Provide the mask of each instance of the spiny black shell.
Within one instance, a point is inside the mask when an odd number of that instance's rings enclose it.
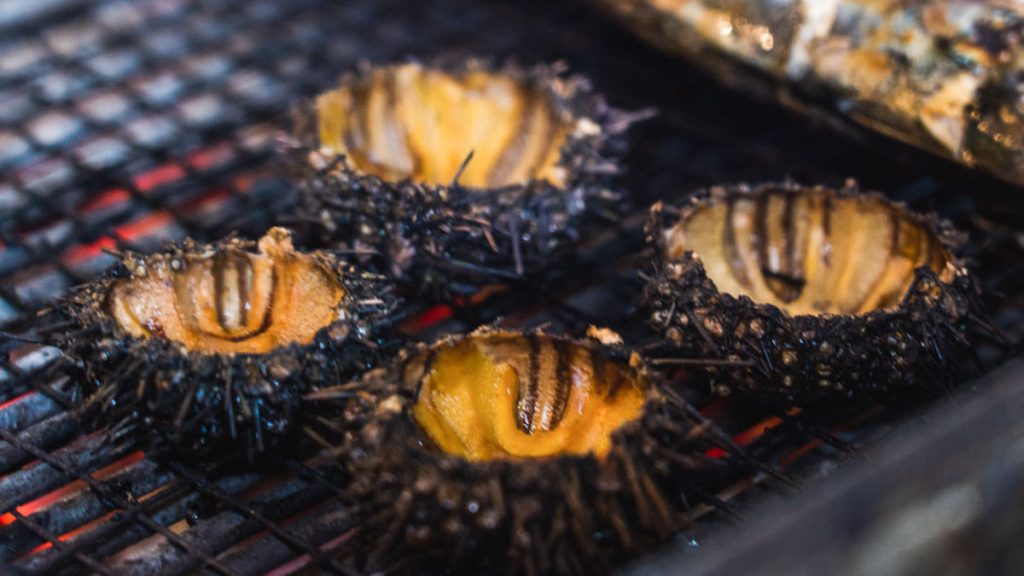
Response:
[[[190,255],[222,253],[227,250],[252,251],[256,242],[232,238],[215,244],[201,244],[188,240],[151,255],[128,253],[104,277],[73,290],[47,313],[43,332],[63,353],[74,371],[80,407],[89,422],[119,438],[126,434],[156,448],[172,447],[185,455],[230,460],[241,457],[253,461],[257,455],[275,448],[292,433],[301,411],[303,395],[311,390],[343,381],[375,365],[382,351],[392,344],[389,321],[397,304],[387,281],[325,253],[312,253],[324,268],[332,271],[345,291],[341,304],[349,312],[319,331],[309,345],[280,346],[264,354],[239,354],[191,353],[178,343],[159,337],[142,338],[131,335],[113,320],[107,310],[108,296],[114,283],[155,265],[172,265]]]
[[[393,276],[401,285],[442,300],[459,293],[471,293],[482,285],[512,281],[542,272],[577,242],[588,224],[614,216],[623,204],[621,195],[609,187],[610,179],[620,171],[617,160],[625,149],[624,131],[639,117],[610,108],[584,77],[566,75],[561,65],[539,65],[527,70],[510,63],[498,68],[476,59],[455,64],[435,66],[456,76],[474,70],[494,71],[539,89],[575,121],[587,121],[588,131],[573,130],[562,149],[559,164],[568,174],[564,188],[542,180],[478,190],[457,184],[431,185],[409,180],[393,183],[356,169],[344,156],[330,157],[321,154],[315,112],[311,105],[296,111],[294,136],[284,144],[291,171],[300,185],[299,219],[314,222],[320,243],[357,254],[370,269]],[[343,85],[359,84],[371,75],[373,68],[343,78]]]
[[[966,237],[934,214],[918,214],[875,193],[862,192],[852,183],[838,191],[789,183],[715,187],[697,192],[666,223],[666,208],[659,203],[652,207],[646,235],[654,258],[643,296],[650,326],[664,337],[664,356],[680,358],[714,358],[731,361],[738,365],[707,368],[715,394],[751,393],[792,401],[875,399],[949,387],[955,367],[969,347],[968,338],[980,320],[976,283],[960,254]],[[775,306],[719,291],[707,274],[699,256],[691,251],[675,261],[667,258],[663,231],[677,221],[678,214],[709,202],[722,201],[731,196],[755,196],[781,190],[797,194],[814,189],[841,196],[868,195],[903,211],[903,216],[934,233],[950,256],[955,275],[947,283],[926,265],[915,270],[911,287],[897,307],[860,314],[791,315]]]
[[[592,349],[645,375],[650,387],[642,415],[614,432],[611,451],[602,461],[592,455],[503,460],[471,461],[435,450],[410,413],[419,391],[400,383],[403,362],[434,347],[420,346],[402,352],[393,365],[370,372],[348,385],[318,393],[321,439],[339,458],[352,479],[344,498],[354,506],[359,528],[339,551],[338,560],[358,573],[411,573],[602,574],[623,560],[652,548],[691,523],[688,512],[715,483],[745,467],[735,456],[716,460],[705,453],[718,445],[731,451],[728,440],[667,386],[655,379],[622,346],[554,337]],[[438,346],[460,341],[461,336],[443,340]],[[486,327],[474,334],[494,334]]]

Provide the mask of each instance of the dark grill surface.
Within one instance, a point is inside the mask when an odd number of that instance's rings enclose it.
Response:
[[[724,182],[793,179],[838,185],[850,176],[921,209],[935,209],[969,231],[991,314],[1017,350],[1022,331],[1024,244],[1021,192],[885,142],[839,134],[806,118],[724,91],[696,72],[645,47],[585,6],[558,2],[485,2],[470,0],[225,1],[151,0],[142,1],[9,0],[0,9],[0,324],[0,564],[25,573],[289,573],[314,567],[331,570],[330,554],[353,528],[338,497],[345,477],[329,463],[318,459],[311,443],[269,469],[205,469],[186,461],[150,459],[134,446],[109,442],[81,427],[68,412],[67,377],[47,369],[56,352],[10,336],[31,334],[34,312],[72,285],[92,278],[114,261],[103,249],[151,249],[169,238],[218,239],[234,229],[251,236],[285,217],[295,199],[275,160],[275,133],[288,127],[288,108],[312,96],[360,62],[446,55],[516,55],[522,62],[562,59],[591,77],[619,108],[658,108],[659,116],[634,130],[623,187],[635,192],[637,210],[586,244],[560,275],[541,286],[515,287],[478,305],[435,308],[411,315],[406,328],[418,336],[465,329],[501,317],[506,325],[550,325],[575,331],[592,322],[618,329],[637,345],[647,344],[635,306],[643,208],[656,197],[673,199],[701,186]],[[770,408],[707,398],[696,375],[691,399],[743,446],[745,454],[798,480],[826,473],[855,449],[874,443],[923,410],[922,406],[878,406],[846,410]],[[700,527],[680,538],[686,547],[713,538],[732,525],[720,521],[786,486],[761,472],[731,484],[693,510]],[[980,345],[982,367],[994,367],[1007,352]],[[978,374],[972,367],[950,367],[960,380]]]

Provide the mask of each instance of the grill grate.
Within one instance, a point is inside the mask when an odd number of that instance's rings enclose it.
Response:
[[[777,109],[724,92],[699,75],[635,42],[613,25],[571,3],[357,0],[340,3],[307,1],[127,0],[11,2],[31,9],[22,19],[0,9],[0,327],[30,339],[34,311],[70,286],[94,277],[114,261],[104,250],[146,250],[186,235],[210,241],[233,229],[254,236],[292,205],[291,189],[274,165],[274,134],[286,125],[289,106],[322,90],[359,61],[446,54],[515,54],[527,61],[563,58],[588,75],[622,108],[658,107],[662,115],[635,130],[627,185],[637,193],[637,206],[716,182],[794,178],[836,184],[851,174],[920,208],[935,208],[973,232],[980,267],[998,320],[1014,344],[1020,340],[1024,302],[1024,236],[1020,203],[1001,185],[891,146],[843,138]],[[68,381],[53,368],[54,350],[4,336],[0,349],[0,563],[27,574],[290,573],[310,567],[333,571],[331,553],[353,528],[339,497],[345,475],[308,445],[274,469],[210,469],[142,453],[130,444],[107,442],[81,428],[69,413]],[[550,324],[571,330],[592,323],[612,326],[637,343],[645,337],[634,310],[643,214],[637,211],[589,242],[559,276],[542,286],[516,287],[477,303],[431,309],[406,324],[418,336],[463,330],[500,317],[506,325]],[[694,385],[691,399],[744,446],[746,456],[798,478],[825,473],[849,453],[886,435],[920,408],[893,406],[844,410],[777,409],[709,399]],[[739,479],[693,509],[705,522],[689,538],[703,539],[725,517],[784,485],[762,473]]]

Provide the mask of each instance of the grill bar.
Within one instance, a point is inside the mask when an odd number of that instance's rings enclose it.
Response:
[[[71,439],[81,432],[75,417],[66,412],[59,412],[23,430],[18,433],[18,440],[20,444],[33,445],[48,450]],[[8,442],[0,442],[0,471],[7,473],[31,460],[31,454]]]
[[[42,20],[59,15],[68,15],[81,8],[88,3],[83,0],[17,0],[4,4],[0,11],[0,29],[5,32],[17,31],[19,26],[23,26],[31,24],[37,24]]]
[[[166,537],[171,543],[184,547],[181,538],[154,520],[135,505],[126,501],[122,496],[116,495],[81,470],[81,464],[75,466],[76,460],[81,459],[82,455],[91,451],[104,455],[99,460],[105,464],[113,450],[97,441],[96,437],[90,439],[98,444],[90,450],[66,451],[62,458],[47,453],[37,447],[21,444],[17,437],[8,432],[0,430],[0,438],[22,449],[30,452],[45,464],[34,469],[43,471],[38,474],[44,477],[44,485],[52,485],[51,472],[82,481],[93,491],[115,506],[126,510],[128,514],[136,516],[138,522]],[[224,567],[204,553],[191,546],[190,555],[195,555],[200,562],[223,573],[230,573]],[[40,535],[46,538],[59,550],[64,549],[64,544],[54,540],[40,531]],[[5,482],[12,478],[26,482],[16,474],[7,477],[1,482]],[[13,507],[14,503],[2,502],[0,508]],[[13,481],[16,486],[24,485]],[[71,461],[70,466],[64,461]],[[1,484],[0,491],[4,491]]]
[[[261,511],[262,506],[254,506],[250,503],[244,503],[227,493],[221,490],[194,472],[177,463],[171,465],[175,471],[192,482],[201,493],[212,497],[236,511],[245,514],[251,520],[258,524],[260,528],[273,534],[278,540],[299,552],[312,556],[317,556],[317,551],[304,541],[295,537],[287,531],[278,526],[269,516]],[[319,502],[330,494],[329,486],[319,485],[311,485],[300,479],[295,480],[301,483],[303,494],[309,495],[313,498],[310,502]],[[288,510],[295,509],[286,506],[269,512],[273,514],[286,514]]]
[[[294,525],[288,528],[291,537],[299,541],[321,543],[322,551],[315,551],[312,555],[308,552],[299,558],[302,562],[302,568],[311,564],[331,567],[327,562],[332,547],[326,545],[331,539],[343,538],[353,528],[349,510],[340,503],[334,502],[316,510],[314,514],[296,519]],[[267,535],[259,538],[233,551],[229,550],[222,558],[225,564],[239,574],[259,574],[265,571],[267,566],[280,566],[295,557],[294,547],[271,535]]]
[[[67,381],[67,377],[58,377],[55,381],[48,378],[54,368],[52,361],[58,353],[52,348],[31,347],[30,350],[16,349],[10,353],[11,357],[17,354],[22,355],[18,361],[10,362],[0,357],[0,382],[7,388],[3,405],[6,409],[20,400],[28,401],[21,408],[31,413],[40,411],[44,408],[37,403],[45,403],[48,399],[60,404],[61,408],[67,409],[69,405],[62,390]],[[14,419],[6,426],[17,428],[26,425],[23,423],[17,424],[18,416],[13,413],[10,418]],[[30,397],[27,392],[37,392],[36,397]]]
[[[93,492],[84,491],[75,497],[60,501],[51,506],[32,515],[38,526],[52,534],[64,534],[100,517],[110,511],[102,499]],[[157,465],[150,461],[144,461],[126,468],[107,479],[105,483],[121,485],[131,494],[146,495],[166,485],[173,477],[168,473],[159,471]],[[20,524],[12,524],[4,533],[3,543],[0,547],[0,561],[11,561],[19,551],[28,550],[43,543]]]
[[[124,554],[132,545],[137,545],[144,539],[153,535],[154,531],[143,523],[135,521],[135,515],[131,511],[70,542],[75,549],[87,550],[93,555],[100,558],[107,558],[117,553]],[[171,526],[189,518],[196,507],[200,505],[200,496],[194,492],[185,484],[180,484],[152,495],[140,504],[140,510],[150,515],[154,522],[164,526]],[[35,573],[48,573],[60,566],[66,566],[71,559],[65,554],[53,553],[30,557],[22,565],[25,571]],[[232,489],[242,490],[250,488],[258,482],[258,477],[253,474],[239,477],[232,477],[221,481],[224,485]]]
[[[18,431],[56,414],[63,409],[60,405],[45,395],[37,393],[29,393],[28,395],[14,400],[0,413],[0,427],[12,432]]]
[[[120,456],[127,454],[128,450],[124,449],[116,451],[103,443],[101,437],[93,436],[49,454],[32,445],[22,443],[18,437],[0,429],[0,438],[18,449],[31,454],[42,462],[6,476],[0,480],[0,493],[5,497],[0,502],[0,509],[9,510],[21,503],[42,495],[65,484],[68,480],[112,462]]]
[[[68,550],[67,546],[55,535],[47,531],[38,525],[35,521],[24,516],[15,510],[13,513],[16,519],[29,529],[58,550],[64,552]],[[91,569],[103,574],[108,575],[114,574],[110,569],[87,556],[72,552],[68,552],[74,555],[77,560]]]
[[[226,511],[195,525],[179,538],[156,541],[149,547],[129,559],[114,561],[111,566],[115,571],[133,574],[187,574],[205,565],[218,573],[231,574],[231,570],[219,561],[214,564],[211,555],[217,551],[223,550],[260,531],[263,523],[236,511]],[[293,480],[253,499],[249,511],[277,520],[287,516],[290,511],[310,506],[326,497],[328,490],[309,487],[299,480]]]

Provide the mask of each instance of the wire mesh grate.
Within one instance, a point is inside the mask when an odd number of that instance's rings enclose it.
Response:
[[[790,177],[836,183],[851,174],[920,208],[937,208],[977,235],[979,266],[996,300],[997,318],[1015,343],[1020,338],[1021,281],[1024,259],[1020,208],[1002,186],[906,152],[833,136],[833,132],[713,86],[704,77],[642,46],[606,20],[571,3],[366,0],[348,2],[188,0],[100,1],[46,0],[17,18],[0,17],[0,327],[17,338],[0,339],[0,562],[23,574],[290,573],[312,567],[335,572],[331,553],[353,529],[338,491],[345,477],[309,443],[274,470],[203,469],[101,439],[80,426],[67,409],[72,405],[67,378],[53,368],[54,351],[29,342],[35,311],[71,286],[94,277],[114,261],[108,250],[147,250],[184,235],[210,241],[236,230],[251,237],[282,216],[295,200],[275,161],[275,134],[287,126],[289,107],[313,96],[359,62],[453,54],[514,55],[526,61],[566,59],[622,107],[658,107],[660,117],[636,129],[627,185],[637,193],[637,206],[712,183]],[[588,242],[564,269],[571,272],[526,292],[516,287],[480,302],[432,309],[406,323],[419,336],[462,330],[499,318],[507,325],[551,324],[573,330],[592,322],[611,326],[631,338],[643,338],[633,305],[642,239],[640,210]],[[781,469],[796,477],[823,473],[851,450],[886,435],[917,408],[888,406],[858,412],[776,410],[711,399],[695,390],[693,400],[767,471]],[[693,516],[715,518],[783,485],[756,473],[709,495]]]

